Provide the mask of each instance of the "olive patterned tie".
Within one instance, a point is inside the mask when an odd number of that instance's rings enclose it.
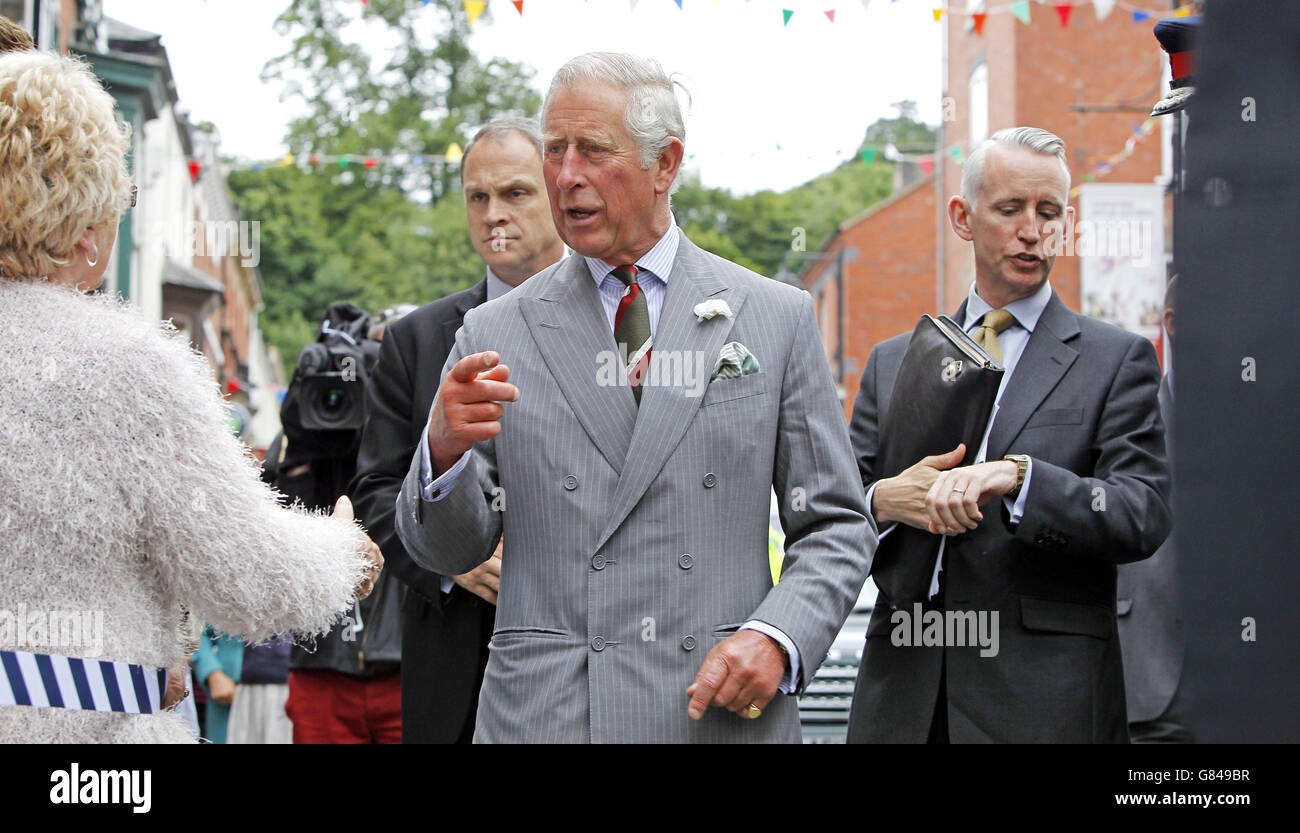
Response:
[[[976,342],[987,351],[998,364],[1003,364],[1003,354],[998,335],[1010,327],[1015,321],[1014,316],[1005,310],[999,309],[986,313],[981,323],[974,332],[973,337]]]
[[[614,332],[615,339],[626,358],[628,379],[638,406],[641,400],[642,384],[649,366],[652,344],[648,308],[644,293],[637,281],[638,270],[633,264],[615,268],[612,272],[626,287],[616,312]]]

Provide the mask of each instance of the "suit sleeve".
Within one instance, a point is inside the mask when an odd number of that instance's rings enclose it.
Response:
[[[357,515],[381,549],[385,559],[385,570],[401,579],[408,587],[432,601],[438,598],[440,577],[414,562],[398,537],[395,522],[395,503],[417,443],[410,442],[411,423],[419,419],[412,413],[415,385],[412,375],[417,346],[406,328],[393,327],[382,342],[379,361],[373,374],[369,394],[369,409],[357,461],[357,473],[349,488]]]
[[[878,396],[879,348],[872,350],[861,378],[850,421],[850,438],[863,488],[868,489],[878,478],[875,470],[879,449],[879,403]]]
[[[1112,380],[1099,415],[1092,454],[1095,460],[1091,476],[1082,476],[1038,457],[1033,459],[1033,480],[1028,490],[1024,518],[1012,531],[1017,538],[1046,549],[1043,554],[1098,558],[1118,564],[1149,558],[1168,535],[1171,525],[1169,502],[1170,479],[1164,441],[1164,427],[1158,406],[1159,368],[1153,346],[1145,339],[1134,339]]]
[[[819,335],[809,296],[804,292],[795,322],[795,335],[783,375],[773,484],[777,494],[781,521],[786,534],[785,563],[780,582],[773,588],[751,618],[772,624],[792,639],[802,656],[800,690],[811,680],[854,603],[869,570],[877,541],[875,525],[866,514],[863,489],[855,467],[847,429]]]
[[[433,503],[421,499],[420,456],[417,446],[407,458],[407,472],[397,499],[396,526],[398,536],[417,565],[444,575],[455,575],[468,572],[490,557],[502,532],[502,511],[496,511],[499,496],[494,440],[478,442],[469,457],[467,466],[444,497]],[[470,310],[467,314],[442,372],[444,378],[459,359],[476,351],[472,333],[475,310]]]

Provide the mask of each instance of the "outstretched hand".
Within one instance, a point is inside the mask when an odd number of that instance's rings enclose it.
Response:
[[[428,444],[435,477],[445,472],[477,442],[495,437],[501,430],[500,420],[504,413],[504,403],[518,401],[519,389],[509,382],[509,367],[500,363],[499,354],[494,351],[485,351],[463,357],[452,368],[443,380],[431,411],[428,427]]]
[[[359,601],[369,596],[384,564],[384,558],[379,547],[364,531],[365,543],[363,549],[367,562],[367,567],[362,579],[355,588],[355,598]],[[333,516],[348,521],[355,521],[352,505],[348,496],[344,495],[339,497],[334,507]]]

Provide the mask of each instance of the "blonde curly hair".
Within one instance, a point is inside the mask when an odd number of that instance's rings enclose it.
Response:
[[[0,275],[7,277],[46,277],[65,264],[87,227],[117,222],[130,202],[131,183],[124,160],[129,147],[129,128],[115,113],[114,102],[84,62],[40,51],[0,54]]]

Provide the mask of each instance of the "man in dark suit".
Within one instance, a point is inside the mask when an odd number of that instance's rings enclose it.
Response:
[[[952,197],[947,208],[954,233],[973,244],[976,279],[955,320],[1007,368],[975,464],[961,466],[966,447],[924,458],[893,478],[878,477],[879,425],[893,398],[909,395],[893,387],[910,336],[899,336],[878,345],[869,358],[852,416],[851,435],[871,509],[883,533],[872,572],[882,593],[869,627],[850,720],[850,742],[1124,742],[1128,740],[1122,661],[1115,620],[1116,564],[1149,558],[1170,531],[1169,478],[1157,397],[1160,370],[1150,341],[1069,311],[1047,281],[1058,245],[1052,226],[1071,215],[1063,141],[1040,128],[1015,128],[999,132],[974,150],[964,166],[961,196]],[[939,555],[918,566],[889,544],[889,527],[899,522],[944,536]],[[979,616],[993,639],[977,643],[969,629]]]
[[[1123,654],[1130,737],[1134,743],[1190,743],[1194,739],[1188,724],[1186,693],[1181,683],[1185,645],[1181,585],[1173,533],[1152,557],[1143,561],[1119,566],[1118,574],[1118,625]],[[1173,372],[1171,368],[1161,383],[1159,393],[1160,412],[1167,428],[1166,442],[1171,468],[1174,458],[1172,438]],[[1174,339],[1174,311],[1177,276],[1168,283],[1165,300],[1164,327],[1172,346]]]
[[[487,660],[487,645],[492,633],[500,569],[500,552],[467,574],[443,577],[413,563],[393,528],[396,497],[428,418],[443,367],[467,311],[505,293],[564,256],[563,246],[554,226],[542,172],[541,144],[535,124],[522,120],[501,120],[483,127],[465,149],[461,170],[471,240],[488,269],[484,282],[424,306],[387,329],[370,392],[369,412],[351,492],[358,516],[381,547],[391,572],[404,582],[408,590],[403,609],[402,662],[403,743],[468,743],[473,735],[478,694]]]

